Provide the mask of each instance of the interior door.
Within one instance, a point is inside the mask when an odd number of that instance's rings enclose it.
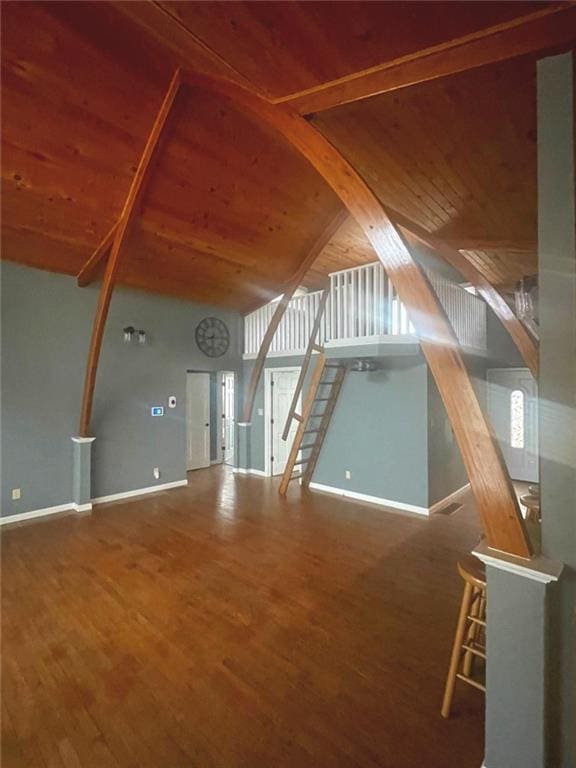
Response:
[[[208,373],[187,373],[187,470],[192,470],[210,466],[210,377]]]
[[[538,397],[537,384],[528,369],[513,368],[515,369],[492,369],[488,371],[488,409],[492,424],[502,449],[511,479],[538,483],[538,432],[537,413]]]
[[[273,371],[271,375],[271,470],[272,475],[283,474],[298,424],[293,420],[290,434],[285,442],[281,438],[299,376],[299,368],[294,369]]]
[[[222,442],[223,462],[227,464],[233,463],[234,457],[234,440],[235,408],[235,373],[224,373],[222,377]]]

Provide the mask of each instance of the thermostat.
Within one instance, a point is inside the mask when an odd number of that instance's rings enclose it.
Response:
[[[176,406],[176,397],[174,396],[169,396],[168,401],[168,407],[171,408],[175,408]]]
[[[151,415],[154,416],[163,416],[164,414],[164,407],[162,406],[153,406],[151,409]]]

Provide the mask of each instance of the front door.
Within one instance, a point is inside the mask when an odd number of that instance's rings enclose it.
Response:
[[[270,371],[270,427],[271,440],[270,445],[270,466],[272,475],[278,475],[283,473],[294,438],[297,427],[297,423],[293,420],[290,432],[286,441],[281,439],[300,372],[299,368]]]
[[[509,473],[512,479],[521,481],[538,483],[538,424],[537,419],[538,397],[537,384],[528,369],[514,368],[512,369],[489,369],[488,374],[488,408],[491,422],[502,449]]]
[[[210,375],[206,373],[187,373],[187,470],[192,470],[210,466]]]

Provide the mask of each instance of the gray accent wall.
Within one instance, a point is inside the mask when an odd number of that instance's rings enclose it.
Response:
[[[185,392],[186,370],[241,370],[241,318],[237,313],[210,306],[119,288],[112,299],[97,379],[91,432],[96,438],[93,448],[93,498],[185,479]],[[92,322],[100,285],[79,289],[74,279],[2,261],[2,515],[8,515],[68,503],[72,500],[72,436],[77,434],[83,380]],[[193,338],[197,323],[208,314],[218,316],[228,324],[231,335],[230,352],[218,359],[208,358],[199,351]],[[122,330],[127,325],[147,331],[147,345],[124,344]],[[165,417],[151,417],[151,405],[165,405]],[[22,497],[18,502],[11,499],[11,488],[21,488]],[[166,408],[169,394],[177,396],[177,408]],[[156,482],[152,468],[159,467],[162,475]]]
[[[379,359],[381,369],[375,372],[360,373],[351,371],[347,373],[314,475],[313,482],[421,507],[428,507],[426,365],[421,354],[412,357]],[[345,476],[346,469],[352,473],[348,481]]]

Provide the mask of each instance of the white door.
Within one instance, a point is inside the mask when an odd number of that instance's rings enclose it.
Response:
[[[299,367],[290,369],[269,371],[269,409],[270,439],[269,454],[271,474],[276,475],[283,473],[298,425],[296,421],[292,422],[291,430],[285,442],[281,438],[299,376],[300,371]],[[301,395],[298,406],[299,412],[301,408]]]
[[[187,470],[197,469],[210,466],[210,377],[208,373],[187,373]]]
[[[222,374],[222,405],[221,409],[222,425],[221,437],[222,455],[223,462],[227,464],[233,463],[234,457],[235,391],[235,374],[227,372]]]
[[[538,483],[538,426],[537,417],[538,397],[537,384],[528,369],[513,369],[489,369],[488,374],[488,409],[491,422],[501,446],[510,476],[515,480]]]

